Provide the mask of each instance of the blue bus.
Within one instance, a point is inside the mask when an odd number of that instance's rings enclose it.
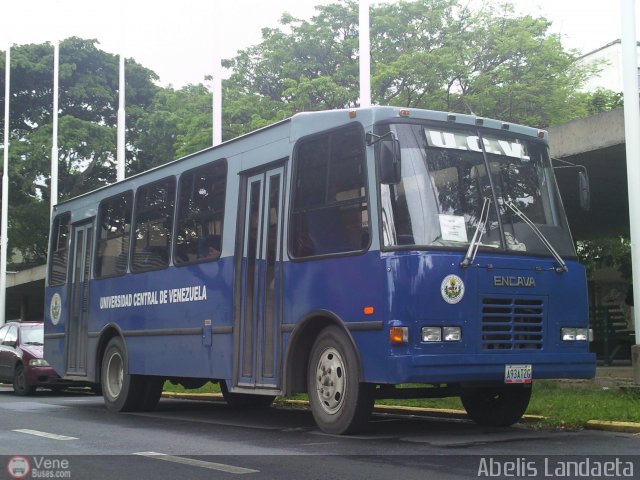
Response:
[[[546,131],[469,115],[389,107],[373,108],[305,113],[57,205],[53,210],[45,304],[45,357],[63,378],[100,384],[107,408],[114,411],[152,410],[156,406],[166,379],[191,389],[217,381],[227,402],[236,407],[269,407],[275,396],[307,392],[315,421],[323,431],[338,434],[358,431],[366,425],[376,398],[459,396],[470,417],[480,424],[507,426],[519,421],[528,406],[533,379],[593,377],[596,358],[589,351],[586,273],[578,261],[548,153]]]

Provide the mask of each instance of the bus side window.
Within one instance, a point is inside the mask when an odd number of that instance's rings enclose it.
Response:
[[[131,191],[106,199],[100,204],[98,218],[98,236],[95,266],[95,278],[101,278],[125,274],[127,269],[131,225],[132,193]]]
[[[132,265],[132,271],[139,272],[161,269],[168,266],[169,262],[174,212],[176,183],[174,176],[166,179],[147,185],[138,188],[136,195],[136,203],[134,225],[135,230]]]
[[[292,255],[298,258],[320,255],[359,251],[368,248],[370,237],[369,230],[365,167],[365,157],[363,141],[364,135],[359,128],[348,127],[322,136],[301,141],[296,153],[296,165],[294,185],[294,193],[289,244]]]
[[[222,237],[225,203],[227,171],[227,161],[221,160],[192,170],[181,175],[179,183],[177,223],[175,245],[174,260],[175,265],[183,265],[200,262],[214,260],[220,257],[222,248]]]
[[[56,218],[53,225],[51,237],[52,241],[52,260],[50,264],[49,285],[63,285],[66,281],[66,276],[68,259],[69,245],[69,234],[70,214],[64,214]]]

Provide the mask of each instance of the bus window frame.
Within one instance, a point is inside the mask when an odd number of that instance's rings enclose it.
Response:
[[[228,161],[226,157],[214,160],[181,172],[177,180],[176,187],[176,198],[175,205],[172,237],[171,258],[170,262],[173,266],[178,268],[192,265],[217,261],[222,257],[223,241],[225,226],[225,218],[227,207],[227,198],[229,174]],[[218,163],[225,166],[225,181],[224,202],[222,224],[220,235],[220,254],[216,257],[196,259],[197,260],[175,263],[177,244],[178,222],[182,204],[180,193],[180,188],[182,177],[211,166]]]
[[[139,186],[135,189],[134,202],[132,208],[132,219],[130,241],[128,265],[129,271],[133,274],[140,274],[155,271],[165,270],[173,265],[173,256],[172,256],[176,215],[176,208],[178,185],[177,176],[174,174],[162,178]],[[172,223],[168,230],[171,235],[170,244],[168,250],[167,264],[157,268],[138,269],[134,269],[135,242],[135,238],[138,221],[138,199],[141,189],[146,188],[150,188],[158,184],[165,183],[168,179],[174,181],[174,195]]]
[[[287,253],[290,260],[294,262],[303,262],[331,258],[335,258],[362,255],[371,249],[372,242],[372,231],[370,190],[367,146],[365,140],[365,131],[363,125],[359,122],[351,122],[342,125],[301,137],[297,140],[292,152],[292,168],[289,192],[290,198],[287,215]],[[362,159],[365,193],[363,200],[367,205],[366,209],[368,220],[367,231],[369,238],[367,245],[358,250],[303,256],[295,256],[292,249],[293,233],[292,228],[294,211],[296,196],[296,186],[299,164],[299,150],[301,145],[306,142],[325,136],[331,136],[336,133],[350,129],[358,130],[361,140],[363,160]],[[330,148],[328,161],[331,162],[332,149]],[[334,206],[349,203],[347,202],[336,202]],[[322,209],[329,207],[325,204]],[[353,202],[354,205],[358,203]]]
[[[55,216],[51,226],[50,241],[50,250],[52,257],[55,252],[53,247],[58,238],[58,233],[53,234],[53,229],[57,224],[59,228],[59,221],[64,217],[68,217],[68,222],[67,247],[66,245],[67,253],[67,258],[65,272],[65,278],[64,282],[56,283],[51,283],[52,277],[53,261],[50,262],[47,269],[47,285],[51,287],[58,286],[62,286],[68,283],[69,269],[69,255],[71,247],[71,212],[67,211]]]
[[[134,191],[132,188],[101,200],[98,205],[98,208],[96,216],[96,221],[94,245],[92,276],[93,279],[99,280],[124,276],[130,271],[131,248],[133,220],[133,213],[135,197]],[[99,243],[101,239],[100,231],[102,231],[101,227],[103,214],[102,213],[102,204],[119,197],[122,197],[127,194],[131,194],[131,222],[128,242],[128,246],[126,266],[124,272],[108,275],[99,276],[95,273],[98,266],[99,256]]]
[[[380,135],[383,127],[396,124],[410,124],[424,126],[441,127],[445,126],[450,130],[468,131],[470,129],[478,130],[484,134],[490,134],[499,135],[504,138],[523,139],[548,147],[548,143],[536,137],[516,132],[469,124],[454,124],[450,122],[442,121],[399,117],[376,122],[373,126],[373,133]],[[405,245],[385,246],[383,240],[382,201],[380,193],[380,175],[377,155],[374,162],[375,174],[375,186],[377,194],[377,214],[379,218],[377,233],[380,239],[380,252],[413,251],[456,252],[464,252],[466,248],[432,245]],[[480,251],[498,252],[502,254],[524,257],[549,258],[545,256],[512,250],[500,249],[493,249],[485,250],[481,247]],[[562,255],[566,259],[576,260],[578,255]],[[566,213],[560,196],[560,209]],[[555,189],[557,189],[557,179],[554,174]]]

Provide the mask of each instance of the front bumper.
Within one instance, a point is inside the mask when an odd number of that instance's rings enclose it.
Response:
[[[33,386],[64,386],[73,384],[73,382],[60,378],[59,376],[52,367],[36,366],[25,366],[25,376],[27,384]]]
[[[586,379],[593,378],[595,374],[596,363],[595,354],[588,353],[557,353],[529,355],[517,354],[482,354],[478,355],[460,354],[426,355],[413,356],[409,355],[388,356],[388,377],[394,381],[386,381],[381,383],[450,383],[473,382],[504,382],[505,365],[522,364],[532,364],[533,379],[581,378]]]

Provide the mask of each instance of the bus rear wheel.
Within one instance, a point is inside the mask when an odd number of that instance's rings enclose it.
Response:
[[[107,409],[119,412],[136,411],[141,409],[145,400],[147,387],[147,381],[145,376],[131,375],[127,373],[128,357],[121,337],[114,337],[109,342],[105,350],[102,361],[101,381],[103,396]]]
[[[312,348],[308,365],[307,380],[307,388],[311,410],[315,420],[320,429],[329,434],[345,434],[356,433],[364,428],[370,416],[374,401],[374,385],[359,382],[358,365],[357,356],[347,336],[337,326],[329,326],[321,331]]]
[[[233,393],[228,390],[226,381],[222,380],[220,382],[220,390],[226,402],[231,408],[246,409],[251,409],[268,408],[273,402],[276,396],[266,395],[237,393]]]
[[[531,385],[519,385],[517,386],[505,386],[499,387],[470,389],[464,392],[461,396],[461,401],[469,417],[479,425],[504,427],[512,425],[520,420],[524,414],[528,406],[531,395]]]

